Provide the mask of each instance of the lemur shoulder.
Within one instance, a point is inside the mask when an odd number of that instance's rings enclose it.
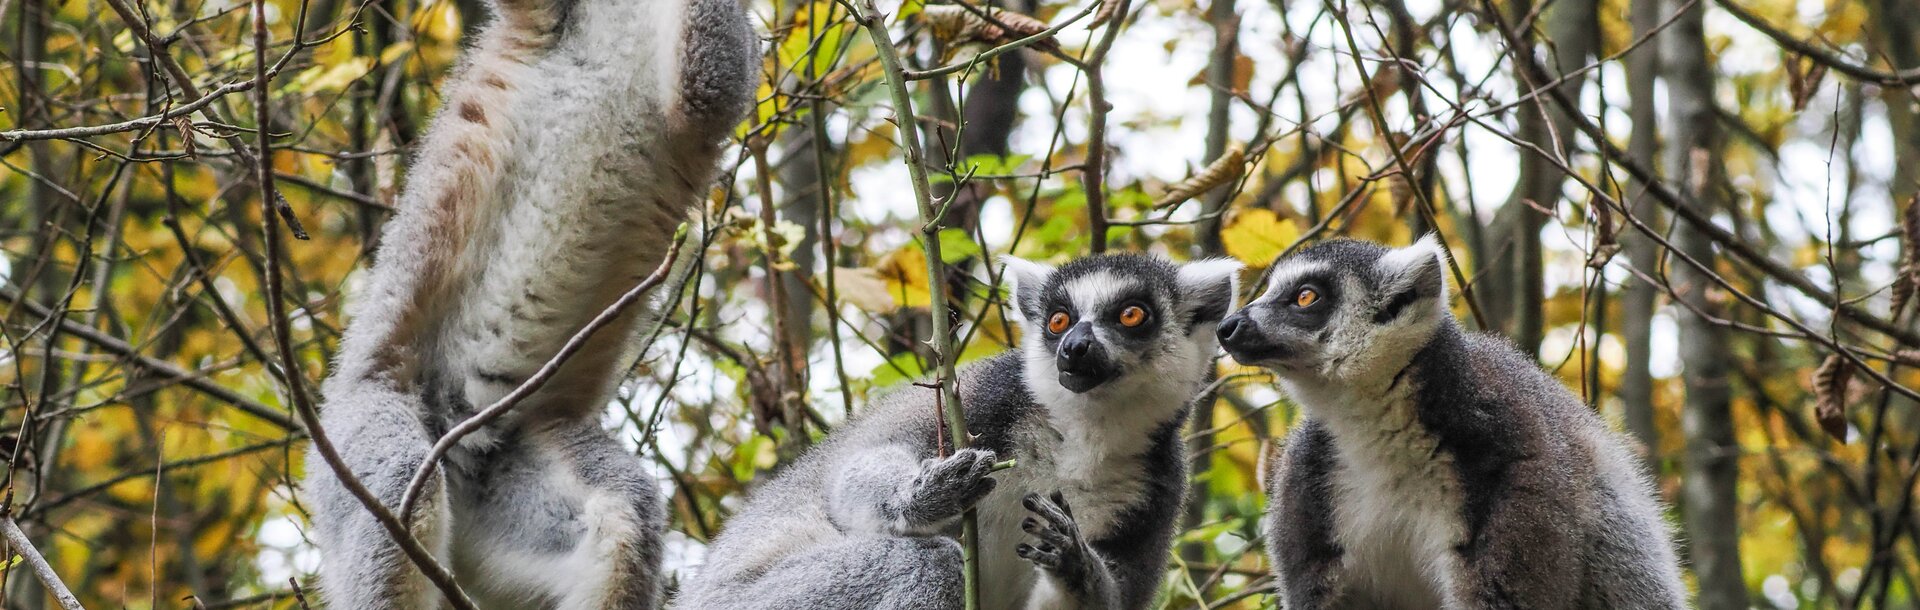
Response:
[[[355,476],[393,511],[431,445],[447,429],[521,384],[592,318],[661,263],[674,232],[708,189],[725,139],[750,106],[758,77],[757,41],[738,0],[499,0],[442,92],[443,106],[416,149],[406,185],[362,289],[349,304],[350,323],[324,394],[322,421]],[[665,518],[654,477],[599,424],[646,313],[631,311],[603,329],[535,394],[451,453],[413,513],[415,534],[483,607],[654,608],[659,604],[661,541]],[[322,557],[319,585],[331,608],[438,609],[441,597],[320,459],[310,460],[305,488]]]
[[[1350,240],[1327,241],[1275,262],[1265,294],[1221,323],[1221,344],[1238,362],[1270,368],[1308,416],[1286,439],[1284,454],[1272,464],[1267,538],[1286,608],[1683,608],[1685,591],[1660,503],[1623,439],[1538,365],[1499,338],[1463,331],[1449,312],[1442,254],[1432,236],[1398,250]]]
[[[979,509],[982,608],[1135,610],[1152,607],[1188,483],[1181,425],[1214,357],[1213,326],[1231,309],[1238,263],[1210,261],[1179,265],[1136,254],[1079,259],[1056,269],[1012,259],[1008,264],[1022,336],[1019,349],[961,369],[958,381],[973,447],[942,458],[941,425],[931,391],[911,388],[878,398],[859,417],[754,491],[710,546],[704,567],[680,594],[680,607],[719,610],[956,609],[961,607],[961,553],[956,538],[958,516],[970,505]],[[1018,466],[988,476],[992,463],[1010,457]]]

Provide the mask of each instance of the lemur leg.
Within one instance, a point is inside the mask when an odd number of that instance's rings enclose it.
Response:
[[[1302,424],[1287,438],[1277,471],[1268,484],[1273,486],[1269,519],[1265,532],[1279,582],[1281,607],[1291,610],[1314,610],[1340,606],[1344,593],[1342,565],[1344,551],[1333,538],[1334,531],[1331,475],[1334,454],[1330,436],[1320,424],[1311,420]]]
[[[329,607],[379,610],[439,607],[441,594],[395,543],[388,532],[334,474],[325,461],[316,455],[308,457],[304,497],[312,508],[316,541],[323,550],[319,580]],[[420,397],[403,394],[369,383],[347,394],[333,396],[321,417],[322,425],[354,476],[384,505],[397,513],[406,488],[432,445],[418,417],[427,411]],[[419,498],[412,521],[412,534],[445,565],[449,555],[449,525],[451,520],[443,478],[436,474]]]
[[[851,538],[791,555],[752,582],[734,584],[710,599],[706,610],[842,610],[853,607],[875,610],[955,610],[963,607],[962,555],[958,543],[946,537],[895,537]]]
[[[532,600],[557,610],[649,610],[659,606],[663,527],[667,520],[656,482],[642,459],[628,451],[611,435],[590,422],[576,422],[545,430],[524,431],[498,452],[478,461],[474,484],[456,486],[463,497],[461,548],[463,578],[492,598],[525,606]]]

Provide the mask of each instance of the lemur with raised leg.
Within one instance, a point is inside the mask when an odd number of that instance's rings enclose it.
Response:
[[[452,426],[521,385],[591,319],[661,264],[675,231],[709,189],[724,142],[749,108],[758,79],[758,43],[739,0],[495,0],[491,17],[442,91],[443,107],[417,148],[397,215],[386,225],[375,263],[349,307],[351,321],[324,393],[321,421],[354,475],[393,512],[435,440]],[[659,606],[661,539],[666,520],[655,477],[600,424],[647,313],[631,310],[599,332],[535,393],[508,414],[454,448],[422,494],[412,516],[414,533],[483,608],[650,609]],[[440,608],[442,597],[321,459],[310,459],[304,488],[322,558],[319,591],[330,607],[350,610]]]
[[[1307,416],[1289,435],[1267,478],[1271,496],[1266,533],[1284,608],[1609,609],[1685,608],[1685,590],[1659,501],[1624,440],[1530,358],[1497,337],[1464,331],[1449,312],[1443,253],[1431,235],[1401,250],[1350,240],[1327,241],[1275,262],[1265,294],[1222,322],[1217,331],[1224,350],[1241,363],[1269,368]]]
[[[979,511],[982,608],[1138,610],[1154,603],[1187,483],[1182,423],[1215,358],[1214,326],[1232,309],[1239,263],[1214,260],[1179,265],[1139,254],[1083,258],[1055,268],[1010,258],[1006,261],[1022,335],[1019,349],[960,369],[958,383],[973,447],[941,458],[942,429],[933,390],[909,388],[874,400],[861,415],[754,491],[709,548],[705,566],[682,591],[678,605],[689,610],[944,610],[962,608],[961,549],[956,542],[958,517],[971,505]],[[1017,459],[1016,467],[988,475],[996,460]]]

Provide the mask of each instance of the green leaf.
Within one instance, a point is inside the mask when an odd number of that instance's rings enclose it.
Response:
[[[976,257],[981,253],[981,249],[964,229],[954,228],[947,228],[939,231],[938,236],[942,262],[949,264],[954,264],[967,259]]]
[[[917,356],[909,352],[894,355],[886,362],[875,367],[871,373],[873,387],[879,388],[915,380],[924,376],[926,372]]]

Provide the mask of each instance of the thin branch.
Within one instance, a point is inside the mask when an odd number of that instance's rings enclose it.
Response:
[[[1117,3],[1113,19],[1106,26],[1099,41],[1082,68],[1087,78],[1090,112],[1082,182],[1086,202],[1092,253],[1098,254],[1106,250],[1109,224],[1106,208],[1106,138],[1107,118],[1112,106],[1107,100],[1102,65],[1130,11],[1130,0],[1104,0]]]
[[[1920,66],[1891,71],[1864,66],[1836,53],[1818,47],[1797,36],[1781,31],[1760,17],[1730,0],[1715,0],[1719,6],[1749,26],[1772,39],[1781,46],[1837,71],[1860,80],[1890,87],[1908,87],[1920,80]]]
[[[245,397],[234,391],[211,381],[202,373],[188,370],[170,362],[142,355],[137,347],[98,330],[64,318],[58,318],[58,324],[61,332],[81,339],[109,353],[127,360],[135,365],[159,373],[165,377],[163,381],[174,382],[226,403],[242,411],[289,431],[301,432],[305,429],[300,423],[271,407]],[[0,285],[0,300],[9,303],[45,320],[53,320],[53,312],[43,305],[26,299],[14,287]]]
[[[107,4],[116,12],[137,38],[147,45],[151,59],[160,64],[174,83],[185,96],[196,100],[209,98],[200,92],[189,73],[167,52],[168,43],[156,37],[142,17],[124,0],[106,0]],[[294,45],[269,70],[265,64],[265,48],[258,49],[256,55],[256,80],[262,81],[278,74],[293,57],[306,47],[297,34],[304,26],[307,5],[302,1]],[[257,170],[262,164],[240,135],[244,131],[224,131],[218,135],[238,154],[247,169]],[[295,237],[302,240],[307,239],[307,235],[286,201],[269,198],[272,210],[280,214]],[[234,124],[224,118],[211,102],[220,98],[216,97],[196,110],[208,120],[222,124]],[[261,129],[264,135],[264,124]]]
[[[28,537],[21,529],[15,519],[9,516],[0,521],[0,528],[4,528],[4,536],[15,552],[29,564],[38,578],[54,595],[56,600],[64,610],[84,610],[80,603]]]
[[[0,141],[26,141],[82,138],[115,133],[148,129],[174,118],[191,114],[229,94],[252,90],[256,81],[248,80],[224,85],[202,97],[159,114],[104,125],[35,130],[22,129],[0,132]]]
[[[1002,54],[1023,48],[1038,42],[1052,37],[1070,25],[1091,14],[1100,6],[1101,2],[1094,2],[1064,21],[1032,35],[990,49],[974,56],[968,60],[926,70],[902,70],[902,77],[908,81],[916,81],[948,75],[969,70]]]

